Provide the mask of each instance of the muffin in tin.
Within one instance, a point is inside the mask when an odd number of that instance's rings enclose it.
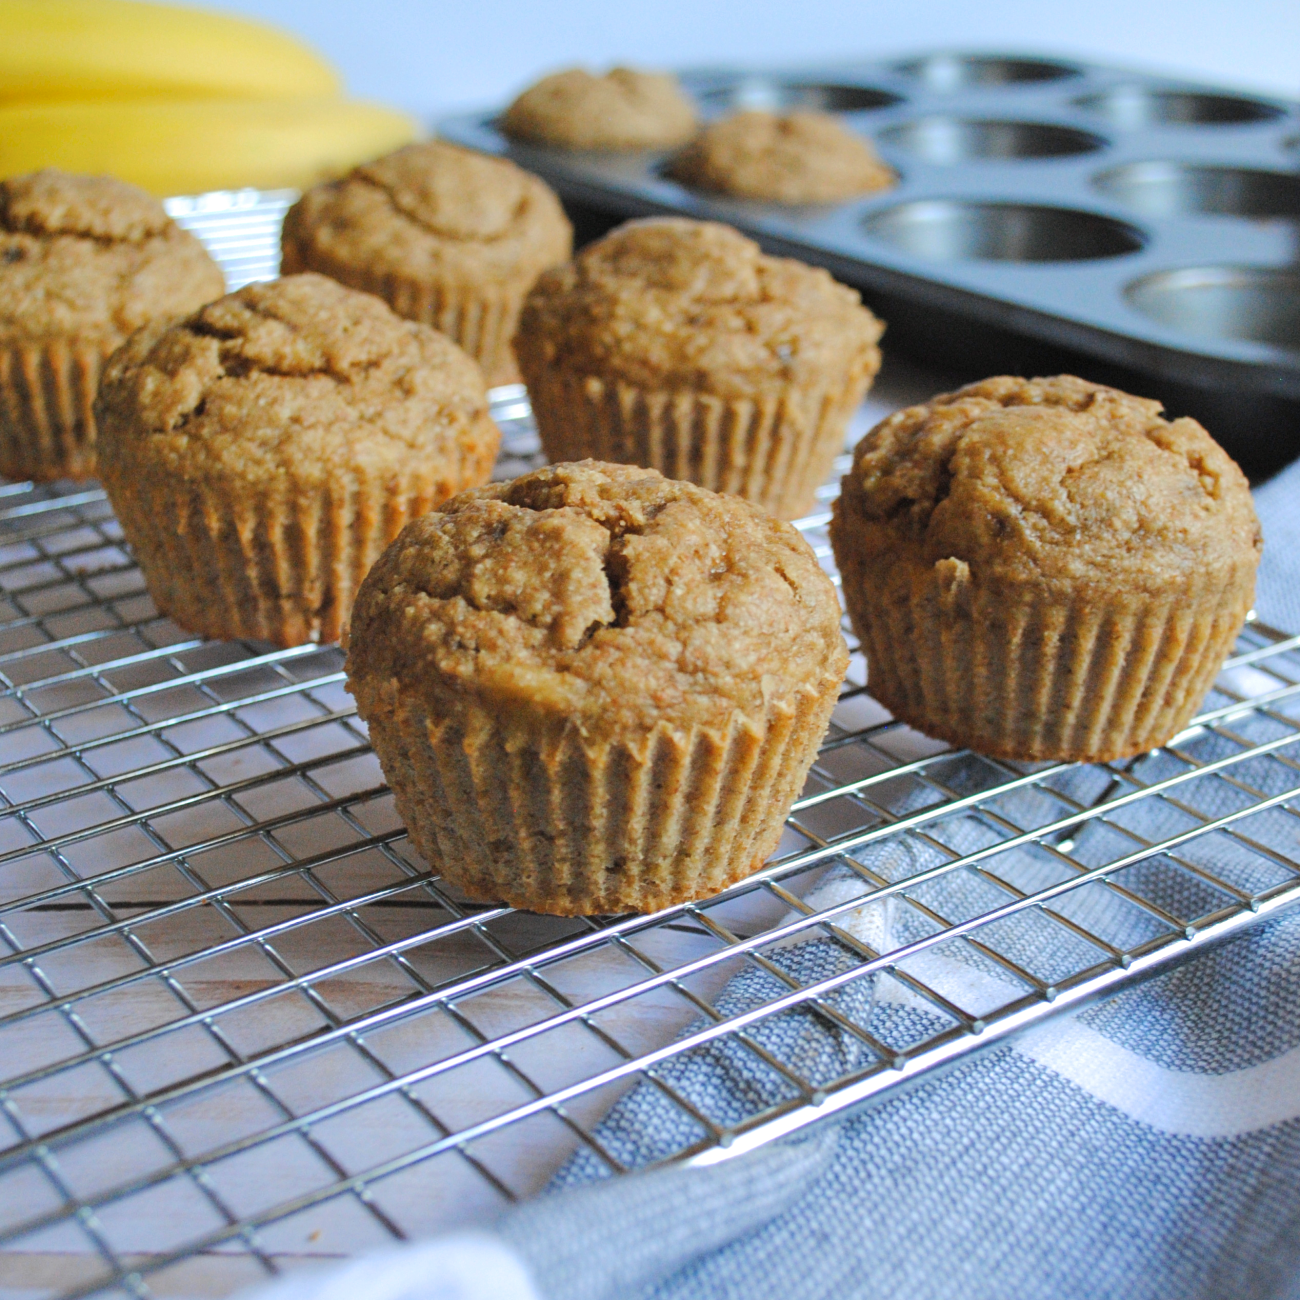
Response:
[[[1250,608],[1262,541],[1247,481],[1225,452],[1194,419],[1164,420],[1160,404],[1068,375],[1044,379],[992,378],[891,415],[861,440],[834,511],[831,534],[848,610],[867,656],[870,691],[898,717],[930,735],[998,757],[1025,760],[1109,760],[1157,747],[1185,727],[1215,678]]]
[[[544,450],[553,461],[593,458],[644,465],[718,491],[741,495],[784,518],[806,514],[844,443],[847,422],[879,368],[882,324],[862,306],[858,293],[837,283],[823,270],[763,254],[755,242],[719,223],[663,218],[627,223],[582,251],[571,264],[543,274],[526,301],[514,347],[530,393]]]
[[[881,161],[867,140],[845,127],[834,115],[807,110],[780,114],[762,110],[746,110],[709,124],[671,163],[671,176],[690,187],[735,197],[789,205],[829,204],[894,187],[897,176]]]
[[[355,605],[347,663],[348,682],[415,846],[433,868],[471,897],[559,915],[649,910],[711,894],[758,868],[773,849],[825,731],[847,663],[835,590],[800,533],[745,502],[631,466],[586,462],[553,466],[466,493],[409,525],[368,574]]]
[[[630,151],[673,148],[690,139],[698,123],[695,107],[672,75],[617,66],[601,76],[578,67],[551,74],[524,91],[509,105],[498,124],[510,139],[571,150]]]
[[[104,361],[133,331],[153,321],[187,313],[224,293],[224,276],[199,242],[169,219],[161,203],[140,189],[108,177],[81,176],[50,169],[0,180],[0,475],[41,481],[94,475],[96,431],[93,403]]]
[[[306,274],[248,286],[177,322],[141,330],[109,360],[95,409],[101,432],[100,475],[158,609],[186,628],[209,636],[251,638],[286,645],[341,637],[355,593],[370,566],[408,521],[490,474],[499,440],[476,363],[436,330],[396,316],[382,301],[321,276]]]
[[[314,271],[384,298],[398,314],[442,330],[480,363],[490,384],[505,384],[519,379],[510,345],[525,295],[543,270],[565,262],[572,252],[572,228],[556,196],[544,182],[504,159],[495,159],[439,140],[411,145],[309,190],[287,213],[282,234],[282,273]]]

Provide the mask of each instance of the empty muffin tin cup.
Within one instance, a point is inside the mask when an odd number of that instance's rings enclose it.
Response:
[[[1123,85],[1074,100],[1075,106],[1105,119],[1111,126],[1123,130],[1135,130],[1166,126],[1227,126],[1256,124],[1275,120],[1285,113],[1281,107],[1264,101],[1238,96],[1186,91],[1159,90],[1137,85]]]
[[[1094,188],[1146,218],[1166,218],[1193,215],[1221,215],[1257,219],[1281,219],[1300,221],[1300,174],[1267,170],[1206,165],[1174,161],[1146,161],[1119,166],[1094,177]]]
[[[1196,338],[1212,340],[1235,340],[1259,343],[1300,355],[1300,269],[1213,266],[1158,272],[1135,281],[1126,288],[1125,297],[1134,308],[1156,322]]]
[[[973,120],[941,115],[935,115],[904,122],[880,132],[877,138],[884,145],[904,151],[929,164],[944,166],[956,166],[970,161],[1040,159],[1081,155],[1103,149],[1108,142],[1101,136],[1075,128],[1053,124],[1014,120]]]
[[[1079,76],[1079,69],[1073,65],[1047,60],[1011,57],[944,54],[936,54],[898,64],[895,71],[922,82],[930,92],[949,92],[972,87],[995,86],[1000,87],[1051,82]]]
[[[783,80],[760,76],[751,76],[698,92],[698,98],[707,112],[717,114],[748,110],[786,111],[800,109],[842,113],[879,109],[901,102],[902,97],[891,92],[867,86]]]
[[[932,199],[904,203],[872,213],[861,224],[866,234],[912,256],[938,262],[981,261],[1032,263],[1075,262],[1120,256],[1139,250],[1145,242],[1142,232],[1121,221],[1089,211],[1025,204]]]

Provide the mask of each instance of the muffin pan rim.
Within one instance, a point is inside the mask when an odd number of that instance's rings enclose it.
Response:
[[[1114,236],[1116,243],[1114,250],[1052,257],[1000,257],[976,253],[949,259],[939,255],[915,254],[928,260],[1012,264],[1019,266],[1062,265],[1120,257],[1141,251],[1146,242],[1145,232],[1137,225],[1078,207],[1054,204],[947,197],[911,199],[885,206],[879,206],[861,219],[872,238],[904,247],[883,234],[871,231],[872,226],[884,228],[891,216],[905,221],[910,210],[923,222],[925,208],[940,214],[945,208],[960,219],[964,211],[976,217],[988,215],[1010,233],[1012,220],[1022,218],[1031,225],[1047,225],[1054,221],[1063,230],[1072,225],[1077,231],[1094,230],[1100,235],[1103,230]]]
[[[1110,123],[1114,130],[1126,132],[1145,129],[1218,129],[1261,125],[1286,117],[1288,110],[1284,105],[1267,97],[1188,87],[1147,87],[1135,82],[1118,84],[1095,94],[1076,97],[1072,102],[1073,106]],[[1093,107],[1107,99],[1121,99],[1127,96],[1131,102],[1144,100],[1150,102],[1183,100],[1249,106],[1251,112],[1240,117],[1208,118],[1201,119],[1155,118],[1132,126],[1124,122],[1123,115],[1111,116],[1097,110]]]
[[[1004,89],[1038,86],[1073,80],[1084,74],[1085,64],[1077,59],[1038,54],[999,53],[957,50],[940,50],[895,61],[888,65],[894,74],[929,87],[933,93],[948,93],[952,90],[997,87]],[[956,80],[948,90],[942,86],[942,78],[931,80],[918,70],[929,64],[945,64],[953,66],[972,66],[1034,67],[1043,69],[1048,75],[1000,80]]]
[[[703,118],[724,116],[729,112],[752,108],[782,108],[792,112],[801,108],[815,108],[838,115],[872,113],[897,106],[905,97],[897,92],[866,84],[856,84],[841,80],[794,78],[769,79],[759,75],[697,92],[693,95]],[[777,98],[782,90],[798,92],[828,92],[831,97],[842,95],[870,97],[878,101],[840,107],[797,102],[781,103]],[[739,86],[739,103],[718,103],[734,86]],[[744,88],[747,81],[753,88],[748,104]],[[763,92],[769,84],[777,94],[770,97]]]
[[[1040,120],[1036,117],[1019,117],[1003,112],[995,117],[934,112],[908,118],[883,128],[876,134],[876,146],[901,153],[928,166],[954,166],[974,163],[1015,165],[1028,160],[1041,163],[1057,159],[1081,157],[1103,151],[1111,146],[1111,139],[1099,132],[1086,130],[1071,124]],[[1041,133],[1048,139],[1075,140],[1080,148],[1041,153],[1021,151],[1009,153],[988,153],[970,152],[951,160],[939,158],[901,142],[907,133],[941,126],[962,129],[1014,132],[1024,127],[1026,134]]]
[[[1208,286],[1217,283],[1228,289],[1234,280],[1239,286],[1268,288],[1270,282],[1290,281],[1296,304],[1296,314],[1300,318],[1300,267],[1263,267],[1244,265],[1215,264],[1192,267],[1186,266],[1151,272],[1125,286],[1125,297],[1136,310],[1157,321],[1162,318],[1142,306],[1142,299],[1149,294],[1160,293],[1166,287],[1171,297],[1183,290],[1194,291],[1199,283]],[[1212,334],[1207,330],[1207,336],[1229,338],[1250,342],[1259,347],[1300,357],[1300,336],[1293,345],[1271,342],[1253,336],[1236,334],[1225,331]]]
[[[1159,180],[1162,169],[1167,175],[1178,172],[1190,174],[1198,173],[1207,177],[1240,178],[1249,183],[1256,180],[1279,181],[1281,189],[1292,188],[1295,192],[1294,211],[1285,213],[1236,211],[1188,205],[1170,214],[1183,218],[1226,218],[1234,220],[1300,222],[1300,173],[1283,169],[1192,161],[1174,158],[1152,158],[1125,162],[1096,174],[1092,179],[1093,186],[1100,193],[1140,212],[1121,192],[1110,186],[1116,181],[1123,181],[1123,173],[1136,173],[1137,184],[1144,184],[1139,175],[1145,170]],[[1154,214],[1153,219],[1161,219],[1163,214]]]

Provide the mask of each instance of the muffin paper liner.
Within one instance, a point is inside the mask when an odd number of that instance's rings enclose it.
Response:
[[[49,481],[63,478],[84,479],[94,475],[96,428],[92,407],[103,365],[114,348],[109,343],[89,344],[54,339],[42,345],[11,343],[0,346],[0,477]]]
[[[264,640],[283,646],[340,639],[347,628],[356,591],[374,561],[406,524],[463,488],[486,481],[496,452],[493,443],[457,477],[426,470],[399,478],[371,479],[360,473],[337,474],[326,487],[294,489],[292,485],[260,491],[223,481],[192,482],[105,465],[104,482],[127,541],[131,544],[157,608],[187,629],[210,637]]]
[[[782,518],[798,518],[813,509],[816,490],[829,476],[835,457],[843,450],[848,420],[865,393],[869,381],[865,375],[844,386],[811,391],[785,390],[752,399],[729,399],[702,393],[642,389],[629,384],[569,373],[556,368],[526,375],[530,397],[544,451],[552,462],[592,458],[656,468],[670,478],[687,480],[713,490],[741,496]]]
[[[316,270],[353,288],[382,297],[399,316],[432,326],[452,339],[481,366],[489,387],[518,381],[520,377],[511,345],[529,283],[515,289],[490,284],[474,287],[433,284],[395,272],[371,273],[364,268],[305,258],[296,244],[286,243],[281,274]]]
[[[783,821],[817,752],[838,694],[838,676],[771,706],[758,722],[737,716],[726,730],[674,727],[669,720],[619,739],[592,743],[562,721],[531,727],[500,710],[470,700],[448,717],[437,717],[422,700],[398,698],[396,685],[349,681],[415,849],[447,880],[471,898],[564,916],[644,911],[710,895],[760,868],[781,837]]]
[[[1233,646],[1251,603],[1251,583],[1202,577],[1162,594],[1104,592],[1092,587],[1068,595],[1004,584],[983,589],[945,582],[941,566],[911,565],[911,572],[874,582],[850,554],[840,555],[846,605],[867,657],[869,691],[897,717],[929,735],[997,757],[1017,760],[1104,761],[1143,752],[1165,743],[1188,724]]]

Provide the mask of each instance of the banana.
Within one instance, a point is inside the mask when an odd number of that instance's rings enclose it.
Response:
[[[287,34],[259,23],[199,9],[129,0],[0,0],[0,101],[178,98],[320,98],[341,92],[336,72],[308,47]]]
[[[79,173],[108,173],[139,185],[159,196],[246,187],[301,189],[411,141],[418,134],[416,122],[404,114],[372,103],[338,100],[229,100],[0,104],[0,178],[52,166]]]

